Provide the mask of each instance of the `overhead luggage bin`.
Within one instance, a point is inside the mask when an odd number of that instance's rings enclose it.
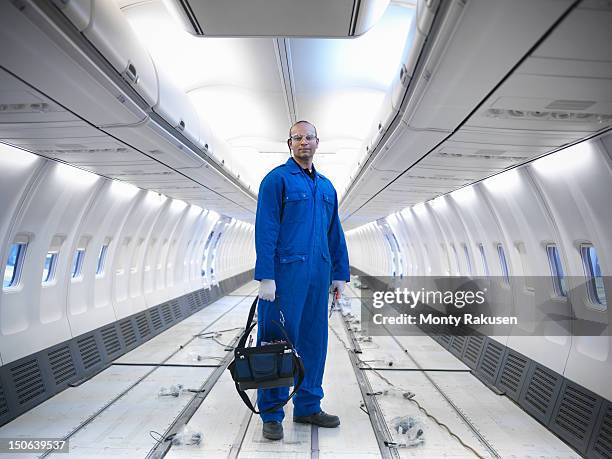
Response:
[[[306,2],[299,0],[271,0],[254,2],[249,0],[230,0],[223,2],[212,0],[163,0],[175,18],[185,30],[194,35],[210,37],[262,37],[266,36],[277,37],[356,37],[366,32],[381,18],[389,4],[389,0],[313,0]]]
[[[159,66],[154,67],[157,71],[159,90],[159,101],[152,109],[165,119],[172,126],[195,144],[199,146],[200,138],[200,121],[196,111],[188,96],[179,88],[175,85],[165,71]]]
[[[141,45],[137,36],[117,5],[115,1],[97,1],[94,8],[91,0],[71,0],[62,8],[63,12],[79,30],[98,50],[121,75],[125,80],[129,82],[151,108],[158,103],[158,91],[156,74],[153,62],[145,48]]]
[[[507,74],[517,62],[568,7],[568,2],[544,1],[537,4],[525,1],[505,2],[491,2],[479,0],[465,4],[459,1],[449,2],[433,45],[429,50],[421,69],[413,79],[404,118],[408,125],[417,128],[432,128],[453,131],[487,95]],[[474,41],[475,34],[480,38]],[[504,49],[503,54],[498,51]]]
[[[439,5],[439,0],[432,1],[422,0],[417,1],[417,9],[415,17],[411,24],[403,55],[402,56],[400,70],[393,83],[391,93],[392,106],[399,111],[406,90],[414,74],[417,62],[420,55],[426,39],[431,29],[432,24]]]
[[[51,113],[57,108],[50,105],[51,100],[57,102],[66,110],[76,114],[96,126],[111,124],[132,124],[143,120],[147,116],[117,85],[108,78],[100,74],[93,61],[83,53],[75,48],[75,44],[67,34],[58,32],[53,28],[40,27],[47,22],[40,16],[34,16],[33,8],[21,11],[11,2],[0,2],[0,60],[4,68],[20,79],[28,82],[29,87],[7,73],[0,83],[3,92],[7,86],[11,92],[15,89],[26,92],[42,100],[46,106],[42,106],[36,121],[54,121],[59,119]],[[31,102],[29,96],[18,103]],[[29,113],[28,121],[35,119]]]
[[[154,159],[172,168],[181,168],[200,167],[205,161],[203,158],[176,138],[171,135],[158,124],[149,118],[144,122],[135,126],[119,126],[104,128],[104,131],[120,139],[130,146],[139,150]]]

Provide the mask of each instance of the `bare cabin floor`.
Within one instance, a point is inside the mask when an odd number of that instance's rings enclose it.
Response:
[[[244,406],[227,371],[223,372],[187,424],[187,430],[202,434],[200,445],[173,445],[166,456],[172,458],[369,458],[386,457],[460,458],[479,457],[401,395],[403,391],[411,391],[422,406],[483,457],[524,458],[575,458],[580,456],[506,397],[497,395],[480,382],[463,363],[427,336],[373,337],[372,342],[360,342],[363,352],[359,358],[373,366],[383,367],[393,360],[393,370],[379,371],[395,388],[390,386],[372,371],[362,370],[374,392],[387,392],[373,396],[384,418],[383,438],[402,441],[392,427],[392,418],[411,415],[422,423],[424,442],[413,447],[380,447],[368,413],[361,409],[362,395],[347,348],[350,342],[341,313],[336,311],[330,320],[329,346],[324,384],[325,388],[324,409],[341,417],[341,426],[336,429],[321,429],[292,422],[291,403],[285,408],[284,439],[278,442],[264,440],[261,435],[262,421]],[[239,333],[258,286],[257,282],[250,282],[116,360],[114,364],[78,387],[68,389],[0,428],[0,437],[39,438],[70,438],[70,458],[115,457],[146,457],[157,444],[156,440],[171,426],[196,393],[183,390],[178,397],[158,395],[161,388],[182,383],[184,389],[198,389],[214,374],[215,368],[228,353],[224,348]],[[352,285],[347,289],[356,319],[360,314],[359,291]],[[228,329],[214,340],[193,335]],[[51,451],[47,456],[67,457]],[[420,371],[418,367],[445,371]],[[41,457],[21,453],[18,457]],[[347,324],[358,330],[358,322]],[[418,371],[397,371],[401,368]]]

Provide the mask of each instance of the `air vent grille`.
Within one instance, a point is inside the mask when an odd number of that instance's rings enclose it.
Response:
[[[451,344],[450,349],[453,354],[460,357],[462,355],[465,344],[467,340],[467,337],[462,335],[458,335],[460,336],[454,336],[452,341]]]
[[[197,310],[198,308],[197,301],[195,295],[190,294],[189,296],[188,294],[188,300],[189,310],[192,312]]]
[[[529,156],[505,155],[495,155],[479,154],[479,152],[471,153],[460,153],[440,152],[435,155],[442,157],[466,158],[479,159],[483,159],[487,160],[490,159],[510,161],[521,161],[529,158]],[[472,181],[476,180],[475,178],[465,179]]]
[[[57,149],[35,149],[36,152],[42,154],[97,154],[125,153],[129,149],[120,147],[118,148],[90,148],[80,145],[76,145],[68,144],[63,146],[60,144],[56,144]]]
[[[546,421],[555,401],[556,395],[556,389],[560,383],[559,377],[543,367],[537,364],[529,381],[525,392],[524,399],[527,411],[534,415],[538,419]]]
[[[177,319],[182,318],[182,313],[181,308],[179,303],[176,299],[171,302],[172,308],[173,313],[176,320]]]
[[[601,427],[591,449],[597,456],[594,457],[607,458],[612,458],[612,403],[608,403],[607,408],[602,419]]]
[[[563,438],[568,438],[570,442],[580,449],[584,449],[589,439],[590,433],[601,402],[600,398],[579,386],[566,382],[558,404],[553,422],[554,430],[558,432]]]
[[[32,359],[13,367],[10,370],[16,392],[19,406],[25,404],[31,400],[45,393],[45,389],[39,365],[36,359]]]
[[[60,385],[65,382],[76,376],[76,369],[74,365],[70,349],[68,345],[65,345],[52,351],[48,352],[47,356],[50,364],[54,380],[56,385]]]
[[[506,151],[504,150],[490,149],[480,149],[476,151],[475,150],[474,155],[489,157],[494,157],[502,155],[506,153]]]
[[[562,110],[577,111],[584,110],[594,105],[596,101],[570,100],[556,100],[551,103],[544,108],[554,110]]]
[[[14,103],[12,104],[0,104],[0,113],[44,113],[54,111],[62,111],[56,109],[52,110],[48,103]]]
[[[480,369],[483,375],[488,381],[492,382],[496,380],[498,370],[503,356],[504,348],[499,344],[492,340],[488,340],[485,347],[482,360],[480,363]]]
[[[123,339],[125,343],[126,347],[129,347],[136,343],[137,339],[136,338],[135,331],[132,323],[130,319],[127,319],[120,323],[120,328]]]
[[[445,347],[447,348],[450,344],[452,336],[450,335],[440,335],[439,338],[440,343]]]
[[[84,367],[86,370],[95,366],[101,362],[101,357],[98,350],[94,335],[90,335],[85,337],[84,337],[77,340],[77,343]]]
[[[4,391],[2,385],[0,385],[0,418],[8,413],[8,405]]]
[[[138,330],[139,333],[141,338],[145,338],[146,337],[150,334],[150,330],[148,322],[146,317],[145,312],[142,312],[135,317],[135,318]]]
[[[163,328],[163,325],[160,313],[157,307],[150,310],[150,314],[152,323],[155,330],[159,330]]]
[[[574,113],[570,110],[578,111],[582,109],[573,108],[569,109],[560,109],[557,111],[528,111],[520,110],[488,109],[483,113],[487,118],[521,120],[536,121],[559,122],[601,123],[610,123],[612,120],[612,115],[603,113],[592,113],[586,112],[578,113]]]
[[[121,345],[114,325],[111,325],[101,329],[101,334],[104,346],[107,354],[112,355],[121,350]]]
[[[161,306],[163,319],[166,324],[172,323],[173,321],[172,314],[169,303],[166,303]]]
[[[464,351],[463,360],[472,368],[476,367],[478,363],[482,349],[484,341],[484,336],[470,336]]]
[[[508,389],[513,393],[518,396],[522,379],[527,368],[528,360],[512,352],[509,352],[506,358],[506,360],[501,373],[500,386]]]

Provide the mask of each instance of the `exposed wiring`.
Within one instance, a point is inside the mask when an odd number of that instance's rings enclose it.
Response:
[[[416,404],[416,405],[427,417],[431,419],[439,426],[443,428],[464,447],[469,450],[480,459],[485,459],[485,457],[478,453],[474,448],[467,444],[445,424],[437,419],[434,415],[430,414],[414,397],[415,395],[411,392],[402,388],[399,388],[376,370],[374,370],[370,364],[365,361],[359,361],[369,367],[371,372],[372,372],[387,384],[396,389],[403,390],[405,394],[410,394],[410,396],[405,396],[404,398]]]
[[[234,346],[227,344],[222,342],[216,339],[222,336],[224,332],[233,331],[240,329],[243,329],[243,327],[234,327],[234,328],[215,331],[211,331],[194,335],[194,337],[197,337],[201,339],[210,339],[221,346],[225,348],[225,350],[234,350]]]
[[[150,433],[149,434],[152,439],[156,441],[156,445],[165,442],[170,441],[174,438],[176,434],[172,434],[165,438],[164,439],[163,434],[153,430],[152,430],[148,432]]]
[[[474,455],[480,459],[487,459],[483,456],[471,446],[467,444],[444,423],[440,421],[426,410],[418,401],[414,399],[414,394],[406,389],[404,392],[411,395],[403,398],[415,403],[419,410],[423,412],[426,416],[435,422],[439,426],[445,429],[451,437],[455,438],[462,446],[471,451]],[[376,370],[366,361],[358,359],[359,363],[363,363],[365,365],[377,376],[388,385],[396,389],[403,389],[399,388]],[[349,348],[334,328],[330,324],[329,328],[344,347],[347,352],[354,352],[353,349]],[[367,412],[361,406],[362,411]]]

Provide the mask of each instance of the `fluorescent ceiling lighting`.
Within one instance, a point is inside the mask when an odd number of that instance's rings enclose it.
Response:
[[[579,144],[569,147],[541,158],[531,163],[532,166],[538,174],[549,177],[558,177],[577,170],[587,168],[593,163],[593,157],[595,153],[593,145],[589,142],[584,142]]]
[[[186,208],[188,204],[185,202],[181,200],[177,199],[173,199],[171,203],[171,209],[177,211],[181,211]]]
[[[421,202],[412,207],[412,210],[418,215],[423,216],[427,214],[427,208],[425,204],[426,203]]]
[[[59,176],[61,181],[71,184],[75,184],[85,186],[90,186],[97,182],[99,176],[95,174],[82,170],[72,166],[61,163],[57,163],[56,168],[56,172]]]
[[[148,191],[146,197],[147,202],[158,205],[164,203],[168,198],[168,197],[160,193],[153,191]]]
[[[135,196],[139,192],[139,188],[129,183],[116,180],[111,181],[111,191],[114,195],[122,197],[131,198]]]
[[[466,205],[470,204],[476,200],[476,194],[474,186],[467,186],[463,188],[453,191],[450,196],[452,196],[454,200],[460,204],[464,204]]]
[[[520,184],[520,177],[517,169],[516,168],[501,173],[482,181],[489,191],[500,194],[505,194],[516,189]]]
[[[26,169],[32,165],[38,160],[38,156],[17,148],[1,143],[0,144],[0,169],[4,170],[17,169],[19,170]]]

